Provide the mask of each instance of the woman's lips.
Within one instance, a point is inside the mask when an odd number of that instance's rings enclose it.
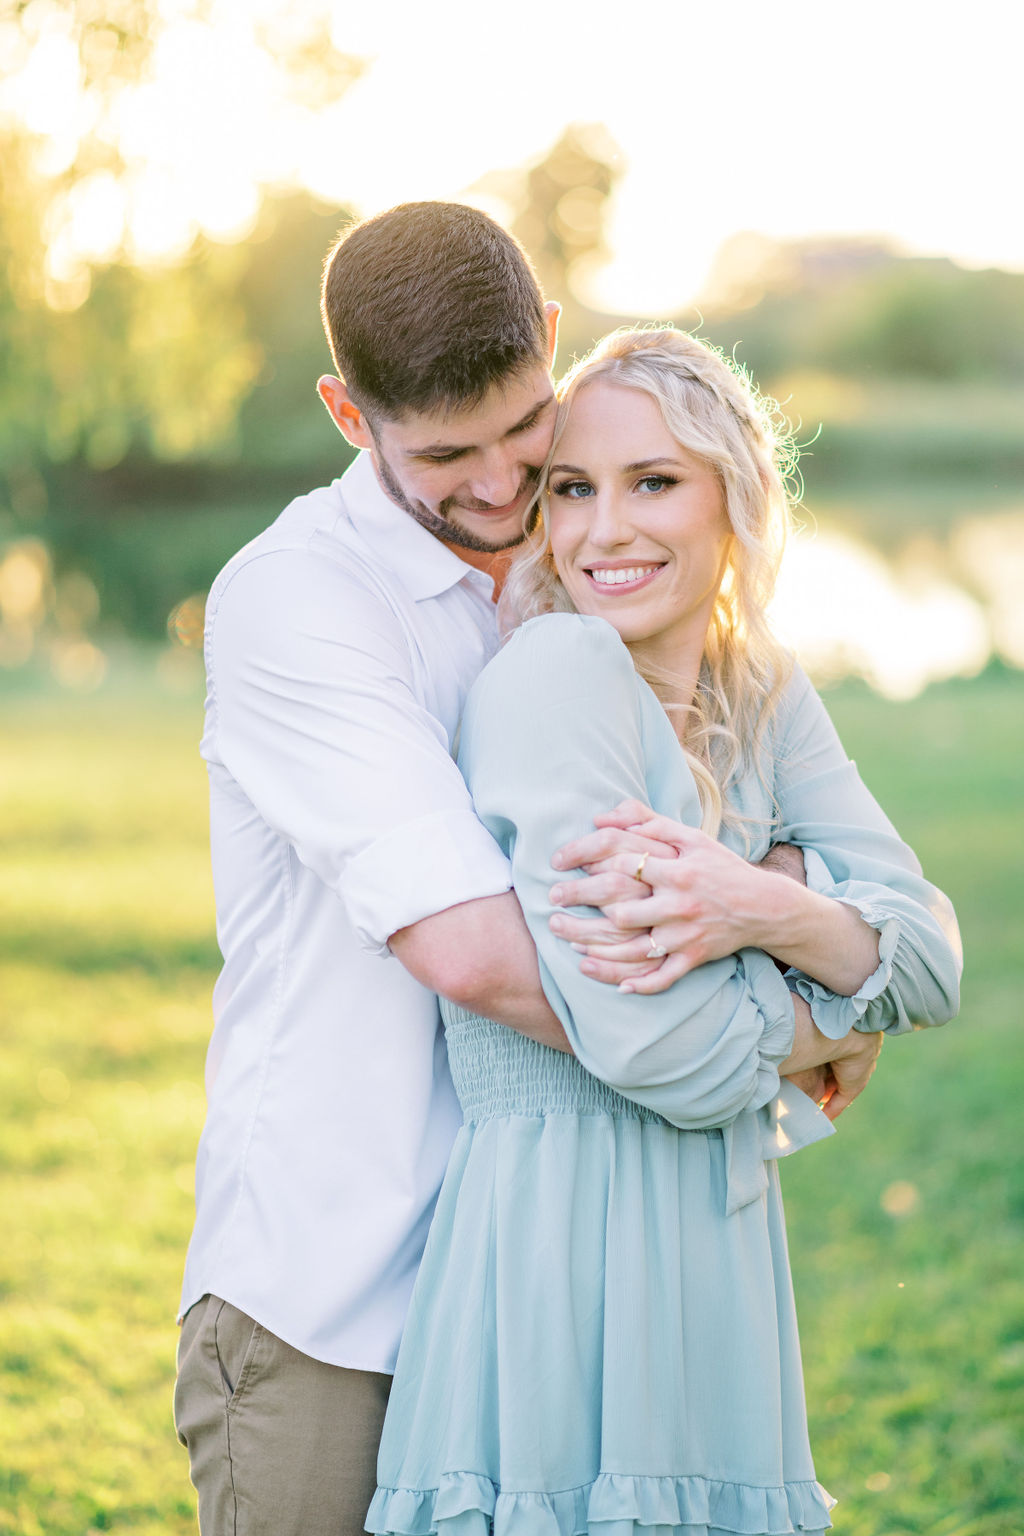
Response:
[[[591,588],[603,594],[621,595],[635,592],[650,583],[664,567],[663,563],[637,562],[632,564],[591,566],[583,569]]]

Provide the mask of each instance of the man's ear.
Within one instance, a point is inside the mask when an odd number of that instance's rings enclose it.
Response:
[[[553,368],[557,343],[558,327],[561,314],[561,305],[556,301],[545,302],[545,310],[547,321],[548,344],[549,350],[549,365]]]
[[[373,441],[370,429],[361,410],[353,401],[343,381],[337,377],[325,375],[318,380],[317,390],[335,424],[350,443],[355,447],[363,449],[370,447]]]

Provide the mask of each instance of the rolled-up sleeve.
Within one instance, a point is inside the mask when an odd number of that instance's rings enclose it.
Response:
[[[853,997],[839,996],[798,970],[789,971],[787,981],[809,1004],[816,1026],[830,1038],[842,1038],[851,1029],[896,1034],[949,1021],[958,1011],[962,954],[955,916],[948,898],[924,878],[917,860],[864,785],[854,763],[848,759],[821,700],[802,672],[797,668],[782,705],[777,724],[774,773],[779,822],[775,837],[804,848],[808,887],[854,907],[879,934],[879,965]]]
[[[793,1002],[781,974],[765,955],[753,949],[699,968],[659,996],[625,995],[580,973],[577,953],[550,932],[551,853],[564,842],[593,829],[593,817],[628,796],[649,800],[658,810],[696,825],[701,817],[696,790],[665,713],[638,676],[618,634],[602,620],[574,615],[548,615],[524,625],[482,675],[470,695],[463,723],[460,759],[478,814],[511,860],[514,886],[539,953],[543,987],[579,1059],[590,1072],[683,1129],[722,1125],[775,1099],[779,1089],[778,1065],[790,1052],[794,1026]]]
[[[393,609],[356,575],[297,550],[278,550],[243,563],[215,595],[207,618],[208,722],[203,755],[222,762],[258,814],[337,895],[364,948],[386,955],[388,938],[399,929],[453,905],[509,889],[510,873],[505,857],[474,814],[469,793],[451,756],[444,728],[422,699],[407,638]]]

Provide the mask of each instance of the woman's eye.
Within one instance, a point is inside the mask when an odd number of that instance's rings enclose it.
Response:
[[[657,493],[679,482],[670,477],[658,475],[650,475],[644,477],[638,482],[638,486],[643,488],[649,493]]]
[[[593,488],[587,481],[566,481],[552,486],[551,490],[553,495],[570,499],[582,499],[593,494]]]

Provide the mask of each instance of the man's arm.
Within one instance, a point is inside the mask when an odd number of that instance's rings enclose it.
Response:
[[[463,903],[425,918],[391,935],[388,946],[402,965],[423,985],[462,1007],[515,1029],[547,1046],[567,1052],[571,1050],[563,1028],[547,1002],[541,986],[536,950],[515,894],[510,892]]]
[[[793,994],[795,1025],[793,1044],[790,1054],[779,1066],[779,1072],[819,1104],[830,1119],[835,1120],[866,1086],[875,1068],[883,1037],[882,1033],[851,1030],[845,1038],[838,1041],[823,1035],[814,1023],[808,1003],[797,994]]]

